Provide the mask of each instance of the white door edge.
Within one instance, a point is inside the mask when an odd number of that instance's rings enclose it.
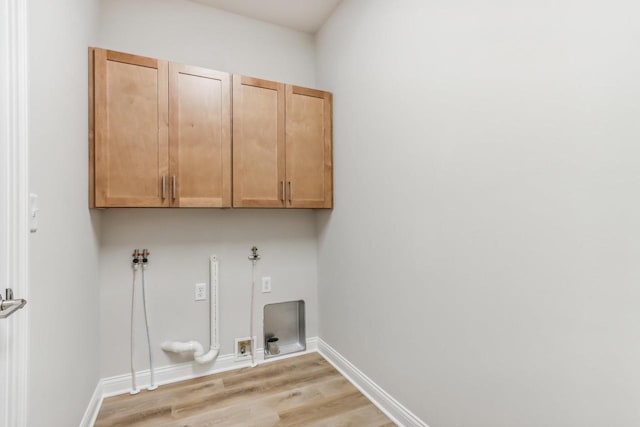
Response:
[[[6,274],[2,275],[1,291],[6,287],[11,287],[16,298],[28,299],[28,246],[29,242],[28,205],[29,201],[28,178],[28,68],[27,60],[28,40],[27,0],[0,0],[0,31],[3,31],[0,47],[0,81],[2,85],[0,92],[2,135],[6,166],[2,182],[4,187],[0,194],[2,204],[6,207],[4,218],[0,226],[4,228],[6,260]],[[6,411],[0,419],[0,425],[21,427],[27,425],[27,384],[29,321],[29,304],[24,308],[3,321],[7,329],[6,342],[0,343],[0,350],[5,352],[6,364],[0,368],[5,370],[7,381],[5,398],[0,407],[4,406]]]

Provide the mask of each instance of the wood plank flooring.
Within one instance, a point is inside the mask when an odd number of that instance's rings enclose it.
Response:
[[[164,426],[169,427],[240,426],[395,426],[392,422],[325,360],[317,352],[257,366],[208,376],[162,386],[152,392],[143,391],[133,396],[126,394],[104,399],[95,427],[118,426]]]

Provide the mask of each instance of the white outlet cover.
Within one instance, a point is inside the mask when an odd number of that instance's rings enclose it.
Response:
[[[207,296],[207,294],[206,283],[197,283],[195,286],[195,300],[198,301],[206,300]]]
[[[272,291],[271,281],[271,277],[262,277],[262,293],[268,293]]]

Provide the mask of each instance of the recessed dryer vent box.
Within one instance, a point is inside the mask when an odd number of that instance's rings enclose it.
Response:
[[[298,301],[294,301],[270,304],[264,306],[264,323],[265,359],[276,357],[306,350],[305,313],[305,303],[302,299]],[[274,354],[269,353],[266,343],[268,338],[278,338],[279,354]]]

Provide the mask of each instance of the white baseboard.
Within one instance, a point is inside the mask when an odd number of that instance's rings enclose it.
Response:
[[[318,352],[373,403],[393,421],[400,426],[413,427],[428,427],[428,425],[396,400],[339,353],[324,341],[318,338],[317,343]]]
[[[97,384],[88,406],[86,410],[80,423],[80,427],[92,427],[95,422],[103,400],[103,395],[102,380],[98,380]]]
[[[234,354],[219,355],[214,364],[199,365],[193,361],[155,368],[155,385],[162,385],[207,375],[233,369],[249,366],[251,362],[234,362]],[[121,394],[128,393],[131,389],[131,374],[124,374],[102,379],[103,393],[103,397],[109,397]],[[150,369],[136,371],[136,383],[138,388],[143,392],[150,384]]]
[[[263,349],[257,349],[256,358],[257,363],[268,363],[317,351],[374,404],[393,421],[400,426],[407,427],[428,427],[428,425],[392,397],[328,344],[317,337],[313,337],[306,340],[307,347],[305,352],[301,352],[265,360]],[[157,385],[167,384],[203,376],[246,367],[250,366],[250,361],[236,362],[233,354],[226,354],[218,357],[215,363],[211,365],[200,365],[194,362],[189,362],[156,368],[155,373],[155,381]],[[98,383],[79,427],[92,427],[95,421],[104,398],[129,392],[131,384],[131,374],[125,374],[101,379]],[[139,388],[144,389],[149,385],[149,370],[137,371],[136,376]]]
[[[241,368],[248,367],[251,365],[250,359],[243,361],[236,361],[234,354],[219,355],[214,364],[209,364],[201,365],[193,361],[155,368],[155,381],[156,385],[162,385]],[[131,374],[120,375],[102,379],[102,397],[109,397],[120,394],[128,393],[131,388]],[[264,358],[264,349],[260,348],[256,349],[256,355],[255,359],[257,363],[266,363],[317,351],[317,336],[306,340],[307,347],[305,352],[296,353],[266,360]],[[146,389],[149,385],[150,381],[150,371],[147,369],[136,372],[136,379],[138,387],[142,390]]]
[[[328,344],[317,337],[313,337],[306,340],[307,347],[305,352],[296,353],[276,358],[264,360],[264,349],[257,349],[256,362],[261,363],[268,363],[317,351],[374,404],[393,421],[400,426],[409,427],[427,427],[429,426],[392,397]],[[236,362],[233,354],[220,355],[213,365],[200,365],[194,362],[189,362],[156,368],[155,373],[155,381],[157,385],[167,384],[231,370],[238,369],[250,366],[250,361]],[[104,398],[129,392],[131,384],[131,374],[124,374],[99,380],[79,427],[93,427]],[[136,371],[136,376],[139,388],[144,389],[149,385],[149,370]]]

